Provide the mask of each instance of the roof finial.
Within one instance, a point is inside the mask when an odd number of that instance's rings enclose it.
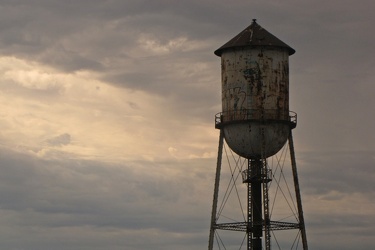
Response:
[[[256,23],[257,19],[252,19],[253,23]]]

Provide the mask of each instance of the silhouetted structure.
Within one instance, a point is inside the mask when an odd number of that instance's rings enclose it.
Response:
[[[215,116],[215,127],[220,130],[219,147],[209,242],[209,250],[213,249],[216,230],[224,230],[245,232],[247,236],[247,249],[259,250],[264,248],[271,249],[271,232],[275,230],[298,229],[300,234],[303,249],[307,250],[307,242],[293,144],[292,131],[297,125],[297,114],[289,111],[289,56],[295,53],[293,49],[261,27],[254,19],[251,25],[214,52],[217,56],[221,57],[222,77],[222,112]],[[235,154],[247,160],[247,168],[241,170],[242,180],[247,186],[247,212],[245,221],[225,223],[219,223],[217,219],[217,208],[224,138],[226,143]],[[273,221],[270,217],[269,198],[269,184],[273,178],[272,172],[267,163],[267,158],[277,154],[283,147],[289,141],[290,160],[292,169],[298,214],[298,222]]]

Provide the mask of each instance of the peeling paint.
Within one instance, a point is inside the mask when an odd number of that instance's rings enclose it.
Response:
[[[221,55],[222,67],[222,112],[220,118],[224,132],[225,138],[229,146],[238,154],[247,158],[259,157],[261,155],[270,156],[278,152],[285,143],[289,135],[290,128],[289,105],[289,72],[288,61],[289,53],[287,49],[279,48],[266,48],[259,46],[257,47],[244,47],[234,48],[223,51]],[[262,151],[262,145],[266,147]]]

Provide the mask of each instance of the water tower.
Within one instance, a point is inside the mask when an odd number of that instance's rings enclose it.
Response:
[[[219,147],[214,193],[209,242],[209,250],[213,250],[215,243],[222,240],[214,240],[217,230],[244,232],[246,236],[241,244],[248,249],[258,250],[263,249],[271,249],[271,232],[278,230],[296,229],[301,240],[302,249],[307,250],[307,242],[295,158],[292,135],[292,129],[296,128],[297,115],[289,110],[289,56],[295,53],[293,49],[260,26],[254,19],[251,25],[213,53],[221,58],[222,86],[222,112],[215,116],[215,127],[220,130]],[[245,168],[236,167],[241,172],[242,186],[246,191],[246,212],[243,221],[237,221],[222,223],[218,222],[218,200],[221,175],[223,147],[224,142],[238,157],[237,164],[241,159],[245,159],[246,164]],[[296,204],[296,222],[278,221],[272,220],[270,215],[269,194],[269,188],[274,176],[268,164],[268,159],[276,154],[285,146],[289,147],[292,178],[294,187],[294,196]],[[234,175],[232,171],[230,183],[235,183]]]

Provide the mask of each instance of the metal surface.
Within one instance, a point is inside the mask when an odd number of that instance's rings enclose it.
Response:
[[[222,72],[222,106],[223,112],[238,112],[249,109],[258,110],[261,116],[263,110],[274,110],[272,119],[277,119],[284,120],[288,118],[289,106],[289,79],[288,54],[286,50],[276,48],[269,50],[258,48],[239,47],[223,52],[221,56]]]
[[[225,230],[247,232],[247,249],[258,250],[263,249],[263,239],[265,250],[271,250],[271,231],[293,229],[300,229],[304,250],[307,250],[307,244],[297,172],[291,130],[296,127],[297,115],[289,110],[289,56],[295,53],[293,49],[264,29],[254,20],[252,24],[239,34],[214,52],[221,57],[222,75],[222,112],[215,116],[215,127],[220,130],[220,134],[211,222],[208,250],[212,250],[215,236],[215,230]],[[223,148],[224,139],[232,151],[248,160],[247,168],[238,174],[242,174],[243,181],[247,186],[247,210],[242,222],[224,223],[218,223],[217,207]],[[289,139],[289,144],[295,190],[298,207],[298,223],[278,221],[272,221],[270,216],[268,183],[272,182],[272,173],[267,164],[267,158],[278,153]]]
[[[305,225],[303,213],[301,196],[300,191],[298,177],[296,162],[295,158],[294,145],[293,140],[292,133],[290,133],[289,138],[289,144],[290,152],[292,167],[293,176],[295,191],[297,201],[297,205],[299,222],[299,226],[301,233],[303,248],[304,250],[308,250],[307,239]]]
[[[295,53],[293,49],[263,28],[253,19],[252,24],[228,42],[215,51],[216,55],[221,57],[222,75],[222,112],[220,116],[221,127],[224,131],[225,140],[236,153],[246,158],[269,157],[278,152],[288,139],[289,133],[289,128],[288,124],[291,120],[289,114],[289,56]],[[266,147],[262,148],[259,137],[260,131],[264,131],[265,136],[263,142]]]
[[[225,125],[245,121],[249,122],[252,121],[272,122],[274,121],[278,122],[282,121],[289,124],[293,128],[295,128],[297,124],[297,115],[294,111],[289,111],[289,116],[285,116],[282,120],[273,118],[274,116],[275,110],[269,110],[263,109],[261,113],[260,110],[247,109],[249,110],[242,109],[244,110],[238,111],[221,112],[215,115],[215,127],[218,129],[222,128]]]
[[[234,223],[225,223],[215,224],[214,229],[227,230],[232,231],[236,231],[247,232],[248,224],[247,222],[238,222]],[[299,223],[282,222],[278,221],[270,221],[269,224],[271,231],[283,230],[298,229],[300,228]]]
[[[221,112],[216,115],[215,120],[215,127],[219,129],[224,128],[224,133],[226,141],[231,148],[239,155],[245,158],[251,158],[268,157],[274,155],[286,142],[291,128],[295,128],[297,124],[297,114],[293,112],[289,111],[289,115],[284,116],[282,120],[278,120],[276,114],[275,110],[269,110],[263,109],[261,115],[259,111],[260,110],[248,109],[249,110]],[[260,138],[264,136],[264,140]],[[262,130],[264,134],[262,136]]]
[[[251,122],[246,123],[236,123],[225,126],[224,131],[225,140],[234,152],[241,156],[245,158],[259,158],[263,154],[267,157],[271,156],[275,154],[282,148],[286,141],[288,137],[290,129],[289,125],[284,123],[269,123]],[[264,142],[265,148],[263,153],[262,149],[261,130],[264,129],[264,136],[265,140]]]
[[[242,47],[246,46],[257,47],[277,47],[287,49],[289,54],[290,55],[294,54],[295,50],[290,47],[279,39],[270,33],[258,24],[254,18],[252,24],[236,36],[214,52],[217,56],[221,56],[224,50],[229,49],[235,47]]]
[[[289,127],[288,122],[290,122],[289,109],[289,70],[288,65],[289,47],[283,46],[274,46],[274,43],[268,43],[267,48],[258,44],[254,46],[240,42],[244,35],[240,35],[241,39],[220,48],[218,53],[221,57],[222,69],[222,112],[221,117],[225,140],[236,153],[246,158],[259,158],[263,153],[266,158],[278,152],[285,143],[289,135]],[[262,148],[259,142],[259,135],[262,128],[265,132],[265,152],[262,152]],[[260,32],[259,25],[252,23],[253,29]]]
[[[264,204],[262,204],[262,183],[269,181],[265,178],[262,172],[266,172],[264,168],[264,162],[260,159],[248,159],[248,170],[251,174],[249,175],[252,176],[248,184],[248,240],[248,249],[260,250],[262,249],[262,245],[263,229],[265,229],[262,216],[262,208]]]
[[[217,206],[218,198],[219,186],[221,169],[222,155],[223,143],[224,137],[223,132],[221,129],[220,133],[218,150],[217,165],[215,178],[215,182],[213,200],[212,210],[211,219],[210,232],[209,239],[208,250],[212,250],[213,249],[214,237],[216,226],[216,222]]]
[[[263,186],[263,215],[264,217],[263,222],[264,234],[265,244],[265,248],[266,250],[270,250],[271,248],[271,235],[270,231],[271,231],[270,223],[270,219],[269,198],[269,184],[268,184],[272,179],[265,175],[265,177],[263,177],[262,188]],[[268,165],[266,160],[263,161],[262,173],[267,173],[271,172],[269,168],[268,170]]]
[[[273,175],[271,169],[268,168],[267,159],[248,159],[247,168],[241,172],[242,178],[242,182],[247,185],[247,216],[246,221],[229,223],[218,223],[218,216],[217,212],[218,198],[220,183],[220,179],[222,164],[222,159],[224,139],[224,134],[222,129],[220,132],[215,182],[214,195],[212,208],[210,232],[208,249],[213,250],[214,246],[215,230],[246,232],[247,236],[247,250],[257,250],[262,249],[271,250],[271,232],[283,230],[299,230],[300,232],[303,250],[308,250],[302,206],[297,171],[294,151],[292,134],[290,133],[288,140],[288,144],[290,153],[298,213],[298,219],[297,223],[281,221],[276,221],[271,219],[269,213],[269,204],[268,183],[272,183]]]

